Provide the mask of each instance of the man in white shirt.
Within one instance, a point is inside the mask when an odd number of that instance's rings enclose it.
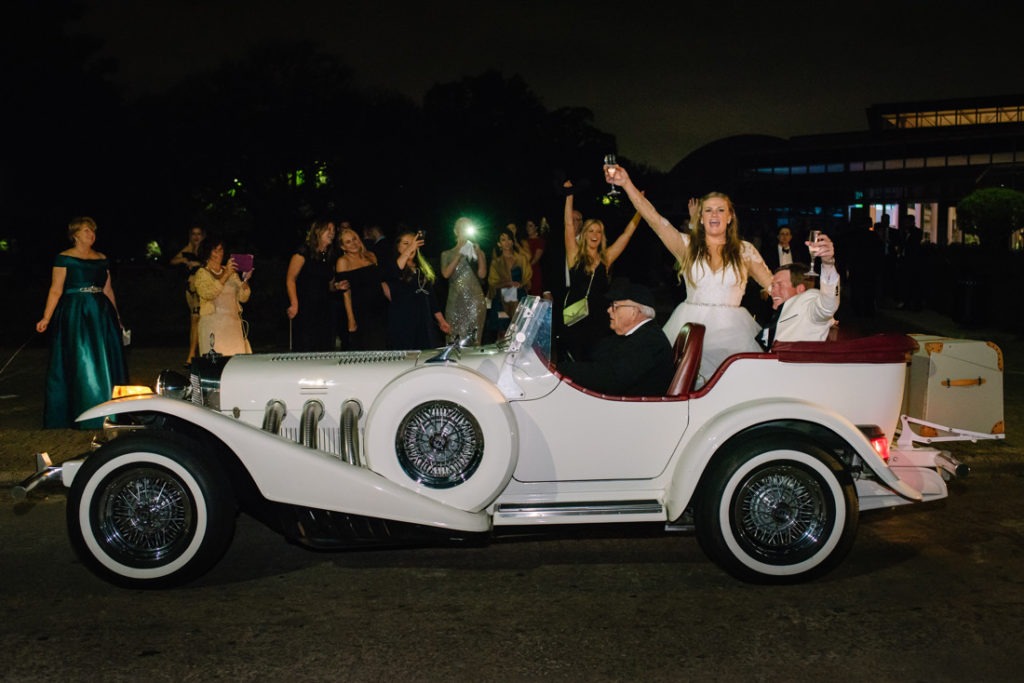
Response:
[[[775,312],[771,323],[761,331],[757,339],[764,348],[769,349],[775,341],[824,341],[835,321],[833,317],[839,306],[840,301],[839,274],[835,266],[834,245],[827,235],[821,234],[815,244],[808,246],[821,258],[820,275],[820,288],[813,288],[813,277],[806,276],[808,265],[796,263],[781,266],[775,271],[770,290],[773,308]]]

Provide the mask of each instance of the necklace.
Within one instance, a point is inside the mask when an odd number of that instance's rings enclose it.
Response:
[[[427,280],[424,274],[418,269],[416,270],[417,284],[418,286],[415,293],[422,294],[428,294],[429,292],[426,288]]]
[[[212,267],[207,266],[207,268],[210,272],[216,276],[218,276],[222,275],[224,271],[223,266],[220,270],[214,271]]]

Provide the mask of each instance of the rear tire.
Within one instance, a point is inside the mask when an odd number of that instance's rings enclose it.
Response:
[[[701,485],[695,510],[695,519],[698,541],[707,555],[730,574],[742,580],[757,583],[792,583],[812,579],[829,571],[846,555],[855,539],[859,513],[855,487],[849,474],[834,457],[813,444],[779,436],[742,444],[712,461]]]
[[[117,585],[135,588],[160,588],[181,585],[204,574],[218,562],[229,545],[234,532],[236,506],[228,479],[219,466],[195,443],[172,433],[121,436],[89,457],[77,473],[68,494],[67,519],[70,539],[75,552],[92,572]]]

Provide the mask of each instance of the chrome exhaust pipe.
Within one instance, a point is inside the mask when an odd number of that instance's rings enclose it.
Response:
[[[301,415],[300,426],[300,442],[305,446],[314,449],[318,449],[318,424],[323,418],[325,411],[323,403],[315,399],[311,399],[304,404]]]
[[[940,451],[935,457],[935,463],[938,467],[947,472],[951,475],[958,478],[967,478],[970,472],[970,467],[963,463],[953,456],[947,451]]]
[[[271,399],[266,406],[261,429],[274,434],[279,434],[284,418],[287,413],[287,409],[285,405],[282,401],[275,399]]]
[[[18,485],[14,486],[11,491],[12,497],[17,500],[22,500],[26,499],[29,493],[40,485],[51,481],[60,480],[62,473],[62,466],[53,466],[50,457],[45,453],[35,453],[36,463],[36,473],[27,478]]]
[[[349,399],[343,402],[341,416],[342,460],[353,465],[361,465],[360,459],[359,442],[358,421],[362,414],[362,408],[359,400]]]

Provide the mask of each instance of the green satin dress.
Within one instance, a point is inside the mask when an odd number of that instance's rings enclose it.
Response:
[[[102,418],[75,424],[74,419],[86,409],[110,399],[114,384],[127,384],[128,376],[122,346],[121,332],[114,306],[102,291],[108,276],[108,263],[106,259],[81,259],[61,254],[57,256],[53,266],[66,268],[64,292],[51,318],[51,354],[47,377],[44,422],[44,428],[63,428],[98,429],[102,427]]]

